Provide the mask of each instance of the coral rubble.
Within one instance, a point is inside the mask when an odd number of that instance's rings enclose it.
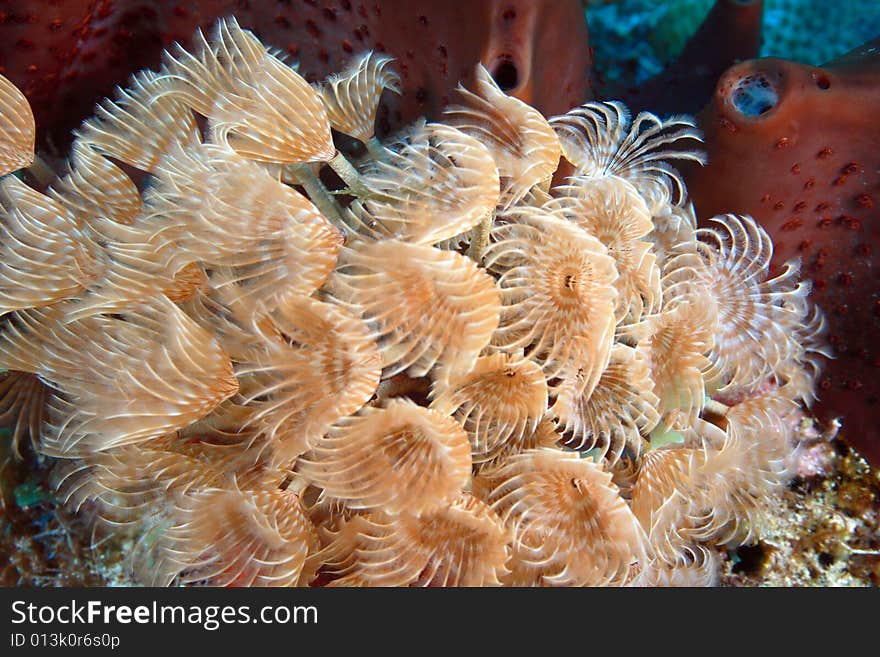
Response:
[[[879,586],[880,579],[880,479],[862,458],[838,440],[812,442],[808,437],[810,447],[800,457],[795,477],[789,486],[777,496],[775,505],[768,508],[761,522],[761,541],[728,553],[721,567],[721,583],[730,586]]]
[[[482,67],[453,95],[443,123],[419,121],[387,139],[377,139],[372,120],[383,89],[398,84],[388,62],[366,53],[336,76],[312,85],[233,19],[225,19],[189,51],[177,47],[156,71],[138,74],[76,132],[70,165],[45,194],[10,176],[0,183],[4,248],[0,366],[10,370],[3,396],[42,455],[55,459],[54,492],[67,508],[90,521],[95,535],[132,539],[128,572],[147,584],[276,585],[606,585],[707,584],[719,580],[718,545],[733,549],[759,539],[763,500],[791,479],[800,449],[797,427],[824,359],[823,322],[794,263],[771,275],[772,244],[766,231],[747,215],[723,215],[699,229],[675,162],[703,160],[698,132],[686,117],[631,116],[621,103],[589,103],[548,121],[535,109],[504,92]],[[366,142],[356,158],[334,139],[330,125]],[[561,156],[573,171],[563,185],[551,186]]]

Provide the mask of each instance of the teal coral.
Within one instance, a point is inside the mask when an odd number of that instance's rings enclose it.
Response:
[[[760,55],[785,58],[811,65],[822,65],[880,34],[880,4],[874,0],[849,0],[836,6],[831,11],[828,3],[811,0],[766,0],[764,17],[764,45]]]
[[[650,0],[622,0],[618,2],[591,4],[586,11],[596,66],[608,79],[641,82],[655,75],[676,57],[711,8],[713,0],[672,0],[660,3]],[[760,56],[785,58],[813,65],[820,65],[837,57],[880,33],[880,4],[874,0],[852,0],[829,12],[828,3],[812,0],[767,0],[764,4],[764,38]]]

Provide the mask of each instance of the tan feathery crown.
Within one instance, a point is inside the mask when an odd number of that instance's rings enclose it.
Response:
[[[762,501],[787,482],[799,438],[793,429],[813,395],[826,348],[822,315],[809,302],[797,268],[768,279],[769,238],[750,217],[725,216],[700,229],[672,160],[702,160],[698,132],[688,117],[635,116],[619,103],[590,103],[552,120],[502,92],[483,68],[438,124],[422,121],[381,143],[374,134],[375,113],[383,90],[398,84],[390,58],[363,52],[344,73],[315,88],[231,18],[197,37],[193,54],[175,45],[157,72],[140,72],[76,132],[69,168],[42,193],[9,176],[0,185],[0,366],[10,370],[0,383],[1,419],[14,424],[17,447],[28,432],[36,450],[58,460],[58,499],[91,520],[102,538],[132,537],[129,571],[145,584],[286,585],[711,585],[717,577],[717,546],[734,547],[759,536]],[[0,154],[17,147],[13,167],[28,166],[25,124],[16,112],[3,114]],[[352,160],[333,143],[331,125],[366,142],[366,153]],[[560,154],[575,167],[575,176],[550,189]],[[346,188],[328,188],[325,165],[340,174]],[[758,330],[769,341],[737,337]]]

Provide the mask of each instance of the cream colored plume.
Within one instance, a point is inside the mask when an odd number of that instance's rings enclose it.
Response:
[[[509,557],[509,532],[497,516],[483,501],[464,493],[451,503],[437,509],[417,515],[404,513],[397,515],[373,514],[364,518],[356,518],[355,531],[343,537],[344,545],[330,547],[337,560],[349,565],[340,571],[344,576],[334,582],[334,586],[442,586],[459,587],[498,586],[507,572],[506,563]]]
[[[92,218],[104,217],[120,224],[132,224],[142,208],[140,194],[136,185],[124,171],[81,141],[75,141],[71,148],[71,167],[69,173],[53,184],[49,191],[49,195],[76,215],[87,221]]]
[[[164,267],[173,273],[192,262],[210,266],[213,272],[212,281],[215,286],[234,284],[251,304],[270,311],[290,296],[311,293],[323,284],[333,269],[341,242],[339,231],[330,225],[306,197],[275,179],[260,165],[218,145],[201,145],[188,150],[178,149],[166,155],[157,171],[155,183],[145,196],[145,226],[151,226],[168,254]]]
[[[547,379],[557,376],[568,368],[586,366],[583,381],[586,396],[595,385],[608,360],[614,333],[614,312],[617,302],[615,263],[601,242],[576,225],[538,208],[516,208],[501,216],[505,221],[492,229],[493,242],[486,251],[484,259],[488,270],[498,273],[503,303],[500,325],[492,340],[493,346],[507,351],[524,349],[527,356],[541,363]]]
[[[456,90],[460,104],[449,105],[443,116],[452,125],[477,139],[487,146],[496,162],[502,179],[502,205],[506,208],[522,199],[535,185],[547,185],[557,167],[561,152],[559,140],[545,118],[535,109],[516,98],[507,95],[499,88],[486,68],[478,63],[475,75],[475,91],[468,90],[460,85]]]
[[[308,480],[323,489],[325,495],[335,498],[351,509],[382,509],[391,513],[408,512],[419,514],[445,505],[459,495],[470,477],[471,469],[470,447],[467,436],[455,420],[415,404],[407,399],[393,399],[383,408],[366,408],[359,414],[342,420],[326,435],[317,439],[312,450],[297,462],[297,471]]]
[[[332,141],[327,113],[320,95],[292,68],[267,51],[251,32],[242,29],[233,17],[219,21],[209,44],[201,32],[197,32],[195,53],[191,54],[178,45],[172,53],[166,53],[163,65],[163,77],[168,80],[174,95],[196,111],[209,119],[210,137],[216,143],[228,146],[247,158],[267,162],[294,162],[327,161],[337,152]]]
[[[702,410],[706,396],[704,375],[710,367],[710,362],[706,355],[713,346],[713,335],[717,322],[717,311],[712,295],[705,287],[697,286],[680,296],[676,296],[665,304],[662,312],[646,321],[647,337],[639,342],[638,349],[649,364],[655,392],[660,401],[658,408],[663,422],[668,426],[683,427],[690,426]]]
[[[800,324],[791,335],[794,345],[791,356],[778,366],[774,376],[782,386],[783,393],[809,407],[818,397],[816,383],[825,363],[834,356],[827,339],[828,326],[823,313],[819,307],[814,305]]]
[[[98,246],[90,240],[80,219],[57,201],[32,189],[15,177],[11,176],[0,181],[0,209],[2,242],[0,246],[0,315],[15,310],[45,306],[78,295],[94,277]]]
[[[668,273],[670,265],[678,256],[696,253],[696,239],[697,221],[695,211],[692,203],[688,203],[676,206],[666,205],[659,214],[655,214],[652,219],[654,227],[647,239],[653,244],[657,264],[664,276]]]
[[[154,233],[157,227],[141,221],[140,213],[133,224],[122,224],[100,215],[92,217],[86,227],[90,239],[94,244],[90,268],[94,272],[88,277],[86,289],[65,311],[67,321],[73,321],[97,313],[111,313],[117,310],[123,311],[132,303],[142,299],[164,295],[173,301],[182,301],[194,295],[197,289],[207,283],[204,272],[199,266],[167,267],[168,252],[172,247],[158,239]]]
[[[465,429],[471,442],[474,462],[483,462],[493,459],[502,451],[523,443],[534,433],[547,408],[547,386],[540,366],[515,355],[496,353],[479,358],[471,372],[454,374],[450,377],[438,376],[431,390],[431,408],[445,415],[452,415]]]
[[[643,315],[658,312],[661,300],[660,270],[657,266],[651,243],[644,238],[652,232],[653,224],[647,205],[633,185],[620,178],[599,178],[595,179],[574,177],[569,184],[553,189],[554,197],[544,207],[560,214],[576,224],[601,241],[615,261],[618,274],[616,285],[618,292],[616,317],[626,325],[640,322]]]
[[[810,290],[810,283],[799,281],[799,268],[796,263],[787,263],[780,274],[772,278],[768,277],[774,247],[768,233],[750,216],[724,215],[713,218],[714,225],[697,230],[697,249],[701,262],[694,270],[697,280],[713,291],[718,308],[718,324],[714,334],[714,344],[709,355],[713,367],[705,374],[709,384],[721,389],[756,389],[769,378],[780,364],[794,356],[801,346],[793,337],[798,327],[804,325],[808,309],[806,297]]]
[[[303,571],[309,556],[320,548],[316,531],[303,510],[301,501],[296,493],[283,490],[242,490],[236,487],[203,489],[177,496],[171,515],[173,523],[170,527],[154,530],[155,543],[137,546],[146,553],[138,559],[143,580],[154,586],[203,582],[215,586],[291,586],[307,584],[314,574]]]
[[[174,436],[168,436],[137,445],[125,445],[86,455],[83,459],[66,461],[56,473],[54,484],[56,494],[68,507],[77,511],[86,506],[103,529],[110,530],[126,525],[141,529],[148,527],[150,518],[161,512],[166,505],[166,495],[182,493],[192,489],[222,486],[232,480],[233,473],[227,471],[228,459],[214,459],[212,453],[194,454],[175,450]],[[221,446],[211,445],[215,451],[222,450]]]
[[[636,478],[630,492],[632,510],[646,532],[655,539],[662,534],[662,541],[652,540],[652,544],[662,557],[673,560],[682,552],[687,541],[679,533],[688,526],[684,524],[689,500],[685,487],[707,455],[698,446],[671,445],[647,451],[639,461]]]
[[[700,587],[715,586],[719,583],[720,567],[719,558],[715,551],[697,542],[688,533],[691,525],[686,518],[689,502],[687,494],[676,488],[674,482],[666,491],[665,496],[654,501],[661,501],[651,513],[650,518],[643,521],[649,538],[650,548],[648,556],[638,567],[638,573],[628,585],[639,587]],[[673,464],[677,459],[648,462],[647,458],[644,463],[659,475],[665,464]],[[687,476],[687,469],[677,471],[673,469],[665,474],[671,478]],[[641,500],[632,504],[642,507],[647,491],[632,491]],[[670,454],[684,450],[675,448]],[[657,454],[665,454],[665,450],[657,450]],[[655,454],[651,451],[647,456]]]
[[[512,585],[594,586],[626,583],[631,564],[642,559],[644,554],[644,535],[635,517],[606,472],[598,464],[574,454],[551,449],[530,450],[513,456],[488,476],[495,485],[489,494],[489,502],[513,533],[513,550],[509,566],[512,572],[505,582]]]
[[[699,419],[692,428],[683,432],[684,444],[649,451],[642,460],[631,494],[633,510],[648,533],[657,556],[669,562],[679,561],[699,543],[730,544],[739,545],[752,539],[755,535],[762,500],[786,481],[788,458],[791,453],[788,419],[777,412],[791,413],[791,402],[778,397],[776,402],[761,401],[728,414],[729,424],[726,431]]]
[[[565,433],[565,446],[584,451],[597,449],[599,455],[614,464],[627,446],[636,457],[640,454],[642,439],[659,423],[659,400],[653,392],[653,384],[647,362],[636,349],[617,342],[612,348],[609,362],[596,385],[589,394],[585,394],[580,369],[568,374],[554,390],[555,400],[550,410]]]
[[[327,110],[328,117],[333,128],[366,143],[374,136],[376,114],[382,93],[387,89],[400,95],[400,77],[391,67],[394,58],[370,51],[355,59],[345,70],[326,79],[318,88]]]
[[[632,182],[649,203],[652,210],[658,210],[669,202],[682,203],[686,197],[681,175],[668,163],[674,160],[688,160],[705,164],[705,154],[694,147],[703,139],[692,118],[683,116],[673,116],[663,120],[647,112],[641,112],[632,120],[629,111],[621,102],[592,102],[573,109],[563,115],[551,118],[549,122],[558,135],[564,157],[575,166],[575,175],[590,177],[618,176]],[[685,142],[686,148],[679,147],[678,141]]]
[[[210,334],[196,325],[166,298],[158,297],[135,302],[119,314],[105,315],[93,314],[81,320],[67,322],[65,311],[70,302],[36,310],[20,311],[11,315],[0,340],[2,347],[1,367],[37,373],[61,394],[53,399],[41,447],[45,453],[63,457],[80,456],[114,447],[156,438],[184,427],[203,416],[238,389],[231,362]]]
[[[437,364],[453,372],[470,370],[483,348],[487,346],[498,323],[501,300],[494,280],[470,259],[457,253],[391,240],[378,242],[357,244],[357,248],[345,249],[338,272],[331,280],[331,293],[343,300],[362,307],[363,317],[376,328],[386,377],[406,370],[411,376],[422,376]]]
[[[390,144],[384,157],[371,162],[364,171],[360,181],[368,192],[367,198],[354,202],[351,208],[357,231],[376,239],[394,238],[413,243],[434,244],[466,232],[491,215],[499,199],[498,172],[490,152],[477,140],[452,127],[436,123],[423,123]]]
[[[35,161],[35,140],[36,130],[34,118],[30,105],[21,91],[4,76],[0,74],[0,176],[28,167]]]
[[[168,92],[169,86],[167,79],[152,71],[144,71],[133,76],[127,89],[118,89],[115,101],[106,100],[97,106],[95,117],[86,120],[77,132],[75,143],[93,149],[144,171],[153,172],[162,156],[176,146],[189,147],[200,142],[199,131],[193,114],[181,100]]]
[[[253,411],[244,428],[255,428],[268,437],[273,460],[282,467],[305,451],[336,422],[360,409],[375,392],[381,373],[381,359],[372,334],[366,324],[345,307],[302,296],[288,298],[270,317],[271,324],[251,327],[259,332],[261,340],[236,367],[246,405]]]
[[[248,362],[253,358],[254,352],[262,352],[264,338],[277,331],[269,318],[264,315],[262,320],[255,322],[256,308],[251,304],[237,302],[240,294],[236,291],[230,291],[228,287],[218,289],[207,286],[203,286],[191,297],[178,303],[182,310],[201,327],[213,334],[226,353],[236,362]]]

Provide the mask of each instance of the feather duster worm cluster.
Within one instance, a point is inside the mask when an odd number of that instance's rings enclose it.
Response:
[[[225,20],[191,52],[174,48],[159,71],[138,74],[77,131],[68,169],[42,193],[9,175],[1,181],[0,366],[9,370],[3,383],[4,419],[16,421],[17,440],[29,431],[38,451],[58,458],[57,492],[66,503],[93,518],[95,537],[122,533],[133,538],[132,569],[147,584],[272,585],[638,585],[711,583],[717,573],[713,546],[740,544],[757,536],[762,500],[787,478],[798,414],[810,401],[822,356],[822,316],[809,307],[796,264],[770,277],[771,240],[749,216],[717,216],[714,227],[698,229],[673,161],[701,159],[698,133],[685,117],[630,116],[618,103],[592,103],[550,120],[502,91],[481,68],[472,90],[460,89],[442,124],[422,122],[381,143],[372,130],[379,98],[399,83],[390,60],[368,52],[322,84],[312,85],[233,20]],[[33,129],[15,91],[3,85],[2,166],[17,169],[31,162]],[[366,144],[355,161],[337,150],[331,128]],[[550,186],[561,157],[574,168],[564,185]],[[331,168],[345,186],[327,187]]]

